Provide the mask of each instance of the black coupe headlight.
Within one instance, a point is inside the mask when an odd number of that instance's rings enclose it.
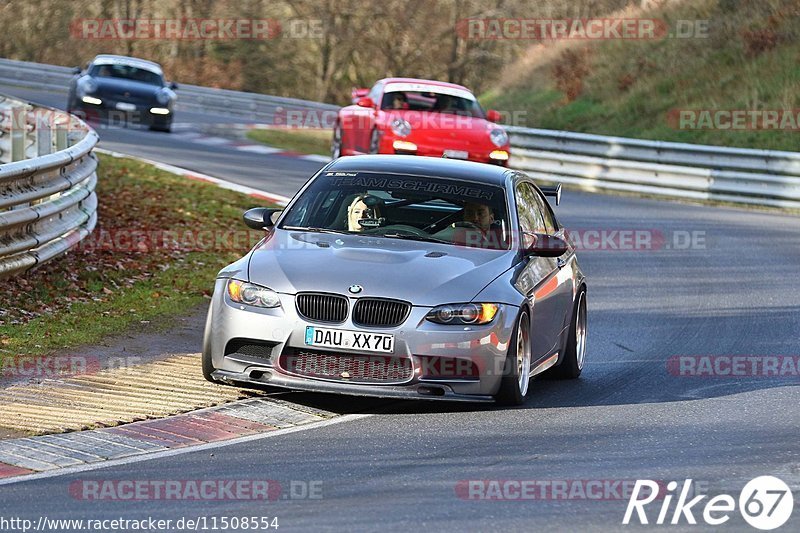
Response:
[[[79,96],[90,95],[96,92],[98,88],[96,83],[90,79],[85,78],[77,84],[77,95]]]
[[[450,304],[438,306],[431,310],[426,316],[427,320],[435,323],[449,325],[480,325],[489,323],[493,320],[499,309],[499,305],[494,303],[466,303],[462,304]]]
[[[156,95],[156,99],[159,104],[164,105],[168,104],[170,100],[169,95],[163,91],[159,91]]]

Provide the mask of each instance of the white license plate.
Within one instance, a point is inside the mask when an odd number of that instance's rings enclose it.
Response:
[[[335,329],[321,328],[310,326],[306,326],[305,344],[309,346],[336,348],[346,348],[369,352],[392,353],[394,346],[394,336],[390,334],[370,333]]]
[[[116,109],[123,111],[135,111],[137,107],[133,104],[124,102],[120,102],[115,105]]]
[[[468,152],[459,150],[444,150],[444,157],[454,159],[462,159],[464,160],[468,159]]]

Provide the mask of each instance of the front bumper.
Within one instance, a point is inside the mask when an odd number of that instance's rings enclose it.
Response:
[[[350,298],[350,312],[346,321],[340,324],[325,324],[307,321],[297,313],[294,295],[280,294],[281,308],[263,309],[236,304],[227,299],[226,279],[219,279],[216,283],[205,331],[203,352],[214,368],[213,378],[230,383],[272,386],[300,390],[390,398],[436,399],[476,401],[489,401],[499,388],[518,308],[504,303],[491,323],[483,326],[443,326],[424,320],[430,307],[413,307],[409,316],[401,326],[393,328],[365,328],[351,323],[352,307],[356,299]],[[394,353],[386,356],[410,362],[412,370],[407,378],[384,383],[367,380],[358,381],[336,376],[311,377],[290,372],[285,366],[283,357],[300,350],[324,352],[338,356],[368,357],[372,354],[345,348],[333,350],[310,347],[305,344],[306,326],[391,334],[395,337]],[[476,371],[467,375],[454,369],[467,367]],[[236,346],[260,347],[259,354]],[[439,373],[431,372],[432,367],[445,370]]]
[[[452,387],[446,383],[406,385],[400,386],[383,385],[345,384],[308,379],[281,373],[273,369],[265,370],[251,368],[243,372],[234,372],[222,370],[215,370],[212,375],[215,379],[234,385],[248,385],[271,386],[301,391],[343,394],[358,396],[382,398],[440,400],[476,402],[490,402],[495,400],[491,395],[464,394],[454,391]]]
[[[165,107],[158,104],[135,104],[135,109],[127,111],[116,109],[116,102],[103,100],[99,105],[83,103],[79,98],[75,103],[74,111],[83,119],[89,121],[95,121],[113,124],[139,124],[149,126],[162,126],[171,124],[173,116],[172,110],[167,114],[157,114],[149,112],[151,108],[160,107]]]
[[[502,160],[490,158],[490,154],[495,151],[501,150],[510,155],[510,146],[496,147],[494,145],[478,146],[471,145],[465,146],[463,142],[457,139],[449,140],[444,138],[440,140],[421,139],[413,135],[403,138],[398,137],[391,132],[384,132],[379,144],[379,154],[394,154],[415,155],[442,158],[446,150],[453,150],[467,152],[468,156],[466,160],[503,166],[508,166],[509,159]],[[416,147],[416,151],[398,150],[394,147],[394,141],[404,141],[413,143]]]

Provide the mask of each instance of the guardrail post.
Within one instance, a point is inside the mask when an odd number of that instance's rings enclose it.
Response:
[[[68,132],[67,127],[63,124],[58,124],[56,127],[56,150],[60,151],[64,150],[68,148],[68,144],[67,137]]]
[[[26,116],[26,106],[15,106],[11,108],[11,125],[10,130],[11,152],[11,162],[21,161],[25,159],[25,136],[27,127]]]
[[[42,117],[38,116],[36,126],[36,141],[37,155],[39,156],[51,154],[53,146],[52,131],[49,121]]]

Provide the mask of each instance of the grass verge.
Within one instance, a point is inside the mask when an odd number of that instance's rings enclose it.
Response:
[[[46,354],[56,350],[97,343],[110,334],[117,334],[133,328],[162,328],[170,324],[170,317],[178,316],[197,306],[210,296],[214,278],[219,269],[243,255],[263,235],[241,226],[241,212],[259,203],[245,195],[174,175],[133,160],[100,155],[97,192],[99,201],[97,226],[93,234],[66,255],[23,275],[0,281],[0,359]]]
[[[330,155],[330,149],[332,137],[332,131],[327,130],[305,129],[257,129],[249,130],[247,134],[247,138],[281,149],[307,154]]]
[[[547,48],[531,49],[526,57],[529,64],[511,65],[508,70],[516,73],[513,82],[499,81],[495,87],[482,96],[482,102],[488,106],[516,113],[523,126],[702,144],[796,151],[798,147],[800,93],[796,90],[800,82],[800,17],[796,0],[773,0],[761,2],[741,2],[734,0],[698,0],[691,2],[662,2],[663,8],[646,15],[664,21],[672,32],[681,24],[708,28],[688,38],[580,41],[560,43],[564,50],[547,54]],[[752,125],[743,119],[738,126],[730,122],[725,112],[748,111],[781,112],[780,127],[768,127],[761,117]],[[689,121],[680,121],[681,110],[689,112]],[[724,112],[718,124],[709,118]]]

